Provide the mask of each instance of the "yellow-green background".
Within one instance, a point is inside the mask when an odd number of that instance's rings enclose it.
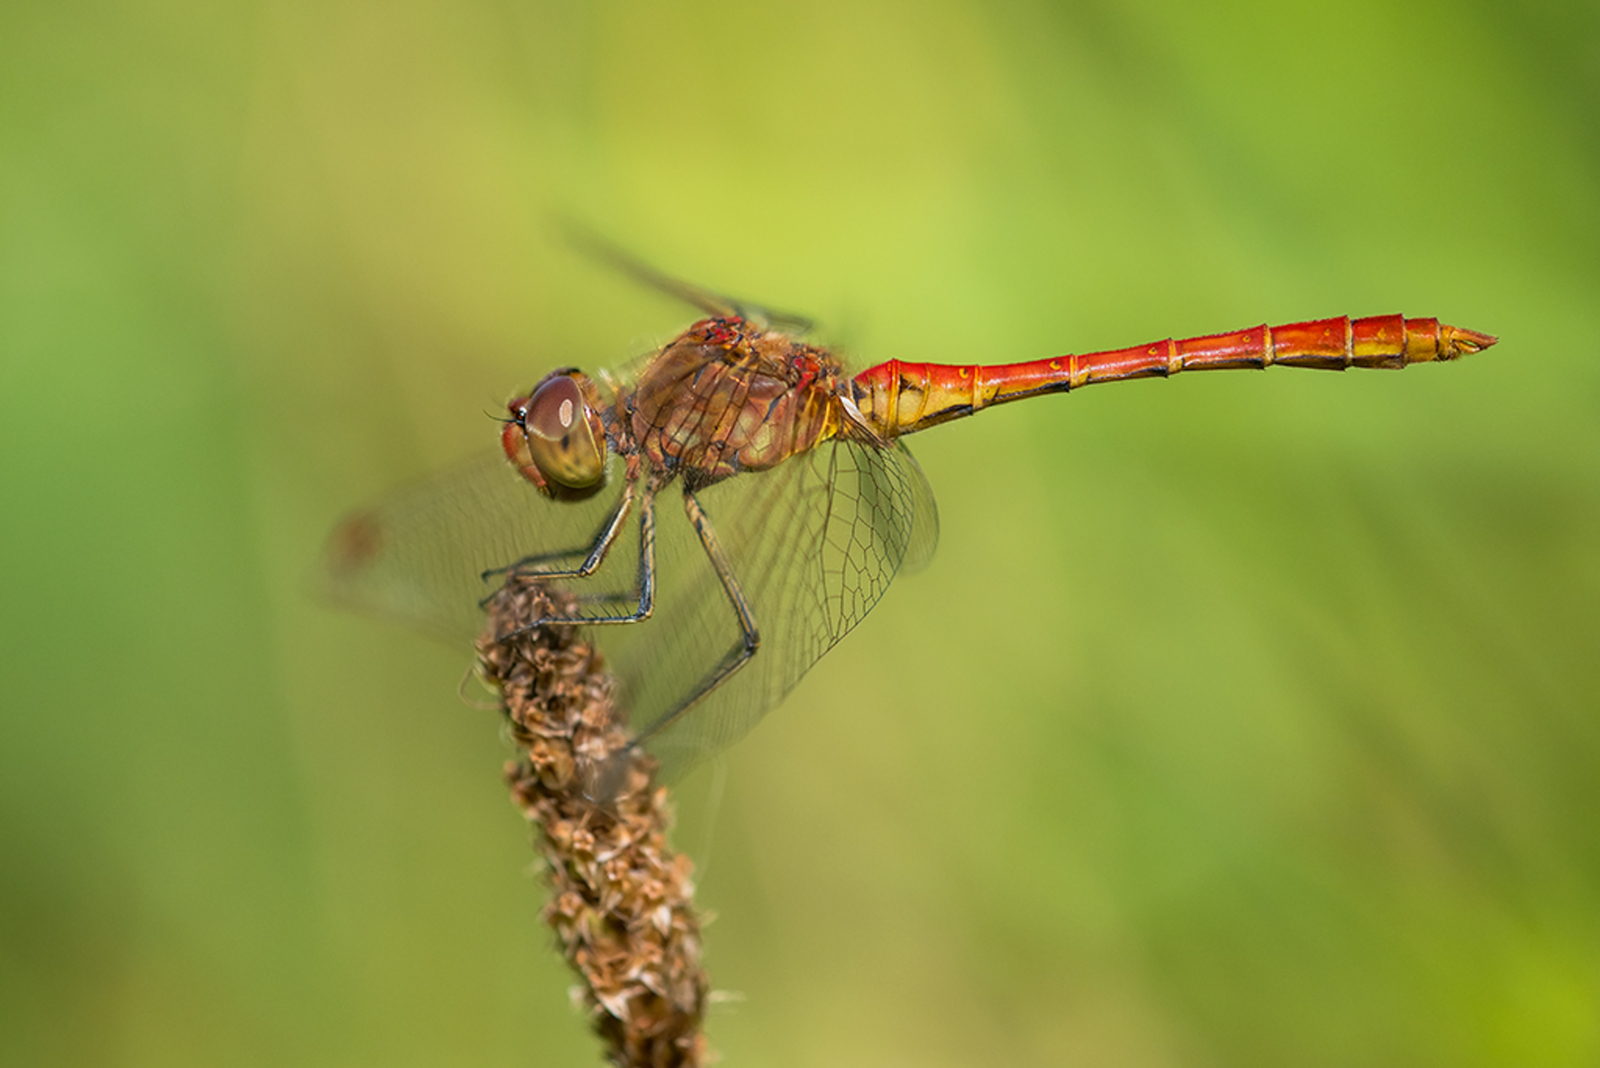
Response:
[[[504,796],[497,719],[456,699],[465,651],[320,607],[307,591],[322,537],[342,511],[493,443],[495,405],[557,362],[605,367],[650,348],[692,316],[578,258],[552,235],[553,213],[578,216],[674,273],[819,318],[856,359],[1016,360],[1319,315],[1407,312],[1501,334],[1499,348],[1460,364],[1393,373],[1192,375],[1041,400],[933,432],[914,443],[942,504],[944,542],[729,760],[715,820],[711,774],[684,785],[685,839],[703,857],[713,980],[744,997],[710,1019],[729,1065],[1595,1065],[1600,1060],[1600,10],[1593,1],[828,3],[8,2],[0,11],[0,1057],[8,1065],[587,1065],[597,1058],[541,926],[526,830]]]

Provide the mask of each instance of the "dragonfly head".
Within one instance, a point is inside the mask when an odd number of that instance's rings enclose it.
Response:
[[[606,438],[598,411],[599,395],[591,379],[574,368],[565,368],[548,374],[529,395],[514,398],[507,404],[510,416],[502,435],[502,447],[513,465],[546,496],[556,499],[578,499],[591,495],[603,485],[606,462]]]

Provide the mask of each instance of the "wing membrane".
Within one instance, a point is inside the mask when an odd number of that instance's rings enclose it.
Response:
[[[925,563],[937,541],[937,517],[930,489],[914,457],[901,445],[882,447],[834,440],[767,471],[741,474],[699,492],[760,630],[760,648],[743,669],[648,743],[671,777],[746,734],[877,603],[898,571]],[[619,498],[620,476],[588,501],[559,502],[547,500],[495,454],[400,491],[342,524],[330,543],[325,571],[333,598],[454,641],[474,638],[485,624],[481,603],[503,580],[498,571],[528,557],[567,553],[580,560]],[[589,632],[620,682],[620,703],[640,730],[675,708],[742,637],[732,607],[681,506],[679,486],[669,485],[657,499],[657,610],[642,623],[592,628]],[[569,582],[586,599],[627,597],[638,563],[637,517],[633,517],[595,577]]]
[[[349,517],[331,538],[324,567],[328,589],[335,601],[392,618],[448,640],[473,639],[485,624],[480,602],[498,587],[503,576],[491,573],[531,556],[586,552],[621,493],[621,478],[614,476],[598,494],[581,502],[551,502],[520,477],[499,454],[490,454],[399,491],[372,508]],[[623,532],[621,556],[636,559],[635,539]],[[613,459],[609,474],[616,476],[621,465]]]
[[[938,535],[932,495],[917,463],[902,446],[880,447],[834,440],[768,471],[739,475],[698,494],[728,553],[737,581],[754,614],[761,640],[757,653],[740,671],[648,744],[670,777],[742,736],[792,689],[808,669],[868,613],[903,566],[928,558]],[[596,634],[622,684],[621,699],[640,730],[674,706],[742,637],[726,595],[679,510],[668,493],[661,500],[657,617],[627,633]]]

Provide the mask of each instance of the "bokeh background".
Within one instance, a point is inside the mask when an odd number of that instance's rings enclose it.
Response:
[[[347,509],[494,444],[489,412],[554,364],[615,365],[667,339],[693,315],[562,245],[550,219],[574,215],[676,274],[815,317],[853,358],[1009,361],[1344,312],[1431,315],[1503,336],[1489,354],[1401,374],[1276,371],[1143,381],[1000,409],[912,442],[941,498],[944,542],[757,732],[682,788],[682,843],[701,858],[718,1007],[709,1034],[730,1065],[1592,1065],[1600,1062],[1600,10],[1591,0],[1236,2],[604,2],[6,3],[0,28],[0,1062],[19,1065],[585,1065],[598,1059],[542,927],[527,831],[504,795],[497,718],[456,698],[467,652],[317,604],[311,583],[324,534]]]

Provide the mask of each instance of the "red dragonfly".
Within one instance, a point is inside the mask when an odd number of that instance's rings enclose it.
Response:
[[[901,437],[1006,402],[1108,382],[1194,370],[1289,366],[1327,369],[1390,368],[1456,358],[1494,345],[1492,335],[1399,315],[1324,319],[1004,365],[948,365],[891,360],[851,375],[830,352],[778,327],[790,324],[640,268],[645,280],[695,303],[707,316],[622,376],[559,368],[509,403],[501,437],[503,453],[413,488],[347,520],[333,538],[328,564],[336,595],[435,631],[470,637],[484,627],[483,603],[512,572],[569,587],[578,595],[579,614],[555,622],[607,627],[601,646],[621,684],[620,706],[629,709],[635,737],[674,776],[744,734],[794,686],[805,672],[871,610],[897,573],[927,562],[939,531],[933,494]]]

